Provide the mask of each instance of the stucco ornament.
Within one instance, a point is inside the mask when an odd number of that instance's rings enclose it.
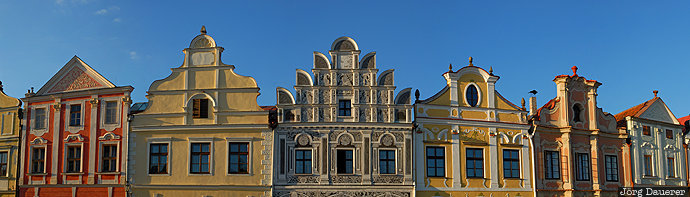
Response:
[[[386,135],[381,139],[381,143],[385,146],[389,146],[393,145],[394,141],[393,137],[390,135]]]
[[[345,146],[350,145],[352,142],[352,138],[350,136],[344,135],[339,138],[339,144]]]
[[[306,136],[308,135],[301,135],[298,139],[298,141],[297,141],[300,146],[307,146],[309,143],[309,137]]]

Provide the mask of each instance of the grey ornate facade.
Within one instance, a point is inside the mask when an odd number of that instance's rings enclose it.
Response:
[[[296,75],[295,95],[285,88],[277,88],[278,125],[275,130],[274,181],[274,196],[411,196],[413,192],[412,131],[412,123],[411,88],[403,89],[395,96],[394,76],[393,69],[384,71],[377,77],[376,52],[369,53],[360,58],[360,51],[354,40],[348,37],[341,37],[334,41],[328,56],[318,52],[314,52],[313,78],[308,72],[298,69]]]

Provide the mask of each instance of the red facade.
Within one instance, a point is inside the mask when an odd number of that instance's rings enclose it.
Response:
[[[24,126],[22,133],[20,196],[125,196],[127,145],[127,113],[129,109],[131,86],[117,87],[75,56],[35,94],[32,89],[22,100],[26,103]]]

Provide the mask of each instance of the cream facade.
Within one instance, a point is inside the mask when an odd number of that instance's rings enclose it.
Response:
[[[19,142],[19,135],[21,127],[21,119],[22,111],[21,107],[22,103],[19,99],[10,97],[3,92],[3,86],[1,81],[0,84],[0,196],[15,196],[17,191],[17,175],[19,164],[18,158]]]
[[[188,48],[184,49],[185,56],[182,66],[172,69],[172,73],[169,77],[153,82],[148,91],[148,107],[142,112],[133,115],[130,148],[131,193],[136,196],[270,196],[272,177],[272,132],[268,125],[269,112],[262,109],[257,103],[259,88],[253,78],[239,75],[234,72],[235,66],[222,63],[221,59],[222,47],[218,47],[212,37],[202,28],[201,34],[195,37]]]
[[[652,186],[656,185],[673,186],[687,186],[687,164],[684,143],[683,127],[660,97],[657,97],[657,91],[654,91],[654,98],[620,113],[615,116],[620,130],[629,133],[631,144],[632,162],[632,179],[635,186]]]
[[[376,53],[372,51],[360,58],[360,51],[356,42],[350,37],[340,37],[333,42],[328,55],[314,51],[313,76],[304,70],[297,69],[296,76],[295,94],[284,88],[277,88],[278,126],[275,130],[274,196],[280,197],[295,196],[413,196],[414,188],[413,178],[412,109],[410,102],[410,88],[404,89],[395,94],[394,77],[393,69],[384,71],[377,76]]]
[[[528,132],[527,112],[524,108],[524,99],[522,107],[516,106],[499,94],[494,85],[499,78],[490,71],[474,66],[471,57],[469,65],[456,71],[451,70],[443,74],[446,86],[432,97],[415,102],[415,122],[417,127],[414,138],[416,159],[416,196],[428,197],[441,196],[533,196],[533,159],[531,141],[531,136]]]

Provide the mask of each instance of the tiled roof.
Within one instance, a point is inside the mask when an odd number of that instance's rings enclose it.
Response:
[[[679,121],[681,125],[685,125],[685,122],[689,120],[690,120],[690,115],[684,117],[682,117],[677,120]]]
[[[638,117],[648,109],[652,104],[658,100],[661,100],[660,97],[654,97],[654,98],[626,110],[615,115],[615,117],[617,121],[617,126],[619,127],[623,127],[626,125],[625,120],[625,118],[630,116],[633,117]]]
[[[278,108],[275,106],[260,106],[263,110],[268,111],[275,110]]]
[[[540,113],[542,109],[546,107],[548,109],[553,109],[555,106],[556,102],[558,102],[559,101],[557,98],[557,97],[550,100],[544,105],[542,107],[538,108],[536,114],[535,112],[536,120],[539,120],[540,118]]]

